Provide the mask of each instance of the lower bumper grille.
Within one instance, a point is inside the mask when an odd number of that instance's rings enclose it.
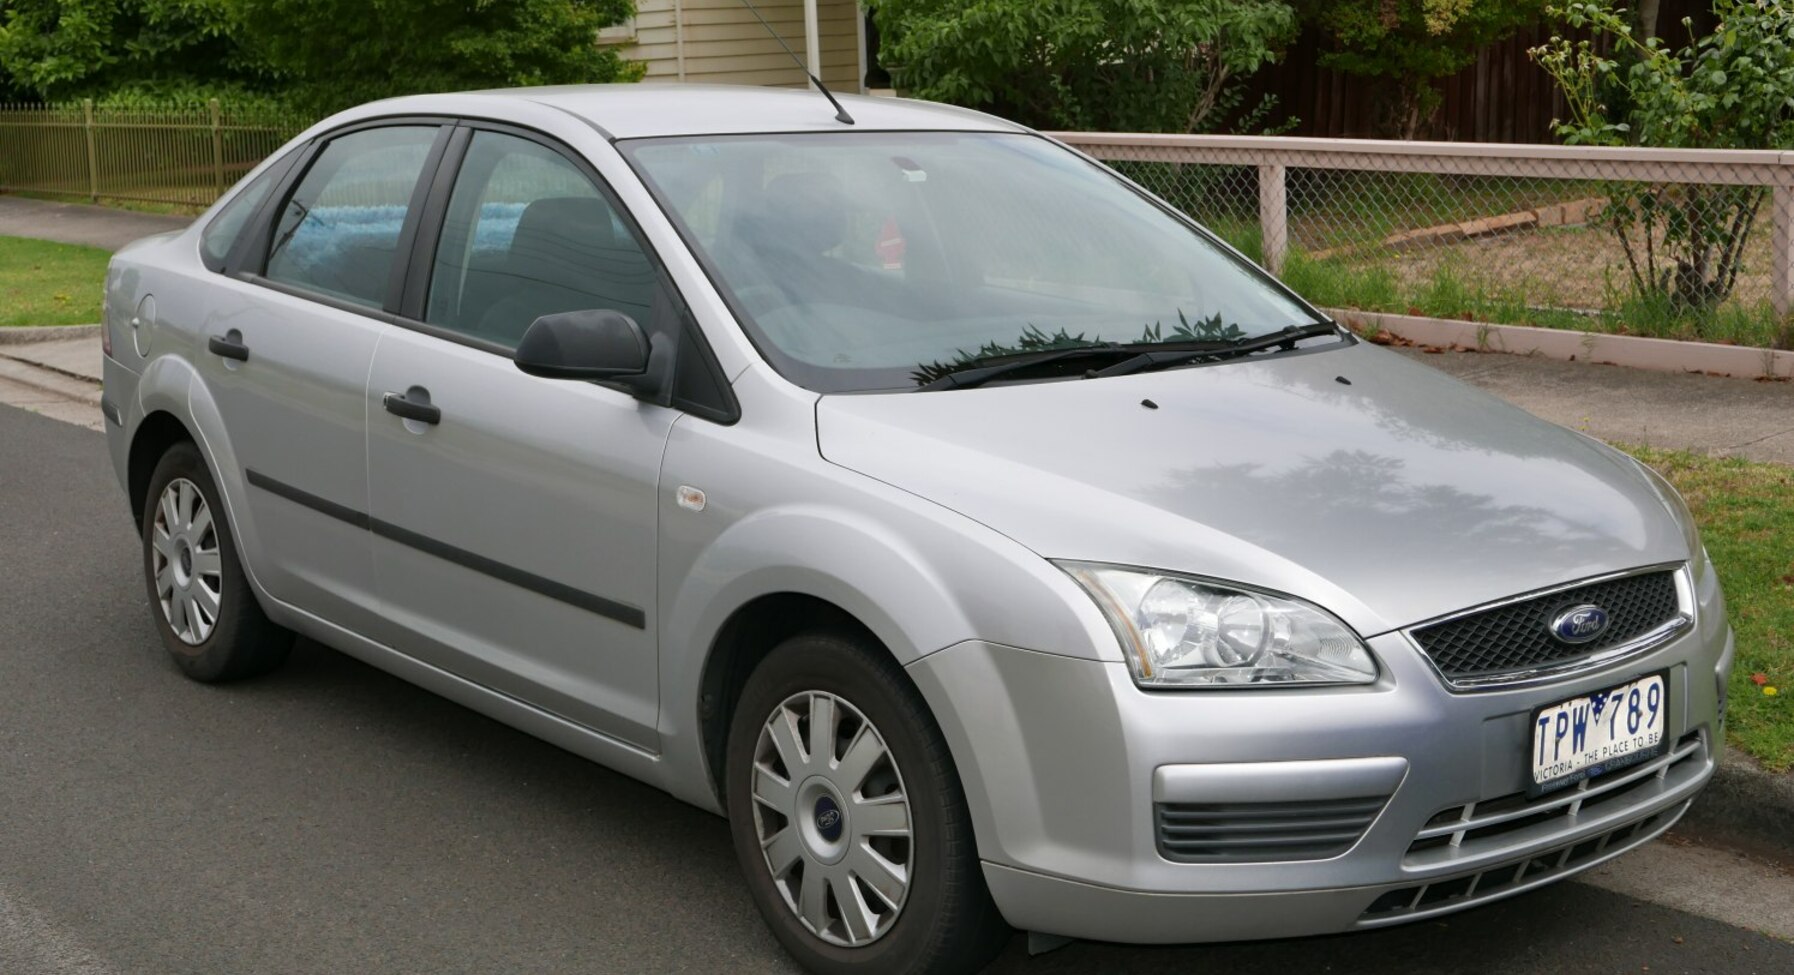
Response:
[[[1701,731],[1686,734],[1665,754],[1646,763],[1578,783],[1575,787],[1529,800],[1524,793],[1448,808],[1433,816],[1411,844],[1403,861],[1406,868],[1436,867],[1456,859],[1498,853],[1500,849],[1520,843],[1548,841],[1551,834],[1568,831],[1584,816],[1607,816],[1649,804],[1689,780],[1701,777],[1708,764],[1708,751]]]
[[[1589,839],[1468,874],[1386,891],[1363,912],[1358,922],[1360,928],[1398,922],[1457,909],[1536,886],[1642,843],[1668,828],[1689,805],[1687,801]]]
[[[1357,843],[1387,803],[1387,795],[1330,800],[1259,803],[1160,803],[1155,806],[1158,850],[1165,859],[1182,863],[1230,863],[1317,860],[1341,855]]]

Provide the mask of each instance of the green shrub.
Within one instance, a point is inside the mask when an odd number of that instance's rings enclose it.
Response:
[[[1272,60],[1275,50],[1295,29],[1294,13],[1284,0],[871,0],[883,37],[881,58],[899,85],[915,96],[985,109],[1041,128],[1110,131],[1194,132],[1211,130],[1241,104],[1241,81]]]

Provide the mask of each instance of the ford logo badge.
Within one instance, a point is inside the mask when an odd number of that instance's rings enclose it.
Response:
[[[825,843],[834,843],[841,838],[844,825],[844,816],[835,800],[827,794],[817,799],[814,810],[814,822],[817,833]]]
[[[1550,631],[1554,638],[1561,642],[1574,645],[1588,643],[1600,637],[1608,628],[1610,621],[1607,611],[1598,606],[1585,604],[1567,608],[1558,613],[1550,622]]]

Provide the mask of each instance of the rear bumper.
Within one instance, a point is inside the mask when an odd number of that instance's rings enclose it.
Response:
[[[1709,571],[1693,628],[1658,648],[1600,671],[1543,686],[1461,693],[1449,691],[1399,632],[1369,640],[1384,669],[1375,686],[1307,691],[1148,693],[1136,688],[1124,666],[970,642],[925,657],[908,668],[943,728],[965,786],[987,880],[1007,919],[1024,930],[1098,940],[1151,943],[1286,937],[1375,927],[1428,917],[1517,893],[1592,866],[1667,830],[1711,776],[1722,739],[1721,695],[1733,652],[1721,600]],[[1667,753],[1642,765],[1610,772],[1573,789],[1527,800],[1532,709],[1658,671],[1668,675]],[[1304,852],[1290,857],[1260,850],[1193,863],[1168,841],[1178,802],[1196,819],[1251,834],[1266,828],[1243,815],[1201,819],[1228,803],[1254,804],[1280,817],[1314,816],[1301,833],[1276,839]],[[1340,812],[1374,799],[1356,821]]]
[[[104,430],[108,446],[108,452],[121,488],[129,490],[129,445],[132,433],[142,418],[136,391],[141,378],[109,355],[103,358],[102,412],[107,420]]]

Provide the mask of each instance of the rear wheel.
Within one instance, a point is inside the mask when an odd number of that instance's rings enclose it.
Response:
[[[214,481],[195,445],[179,442],[163,455],[150,479],[142,525],[145,574],[157,628],[171,657],[190,678],[208,682],[245,678],[273,670],[283,663],[294,641],[291,633],[270,622],[262,612],[244,575]]]
[[[737,855],[758,905],[783,946],[809,970],[824,973],[935,975],[977,971],[1000,951],[1009,934],[984,885],[962,790],[945,742],[919,694],[887,653],[859,637],[811,633],[793,638],[774,650],[751,675],[732,721],[727,756],[727,803]]]

